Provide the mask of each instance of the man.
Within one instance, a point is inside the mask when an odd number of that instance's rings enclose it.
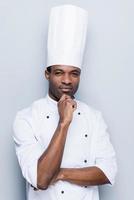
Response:
[[[47,96],[33,103],[30,107],[18,112],[14,125],[14,139],[16,146],[16,151],[22,173],[28,184],[28,192],[27,194],[28,200],[75,200],[99,200],[98,189],[98,185],[107,184],[113,184],[114,182],[116,171],[116,167],[115,152],[109,139],[109,135],[106,130],[106,125],[100,112],[75,99],[74,97],[79,85],[84,48],[87,29],[87,12],[84,10],[78,7],[70,5],[64,5],[53,8],[50,16],[48,36],[48,44],[47,67],[45,71],[45,75],[49,83],[49,88]]]

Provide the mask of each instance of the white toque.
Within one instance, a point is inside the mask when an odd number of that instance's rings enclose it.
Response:
[[[52,7],[49,20],[48,34],[47,51],[47,68],[48,66],[57,65],[68,65],[77,67],[81,68],[82,64],[84,51],[85,47],[86,38],[88,21],[88,12],[83,9],[79,7],[72,5],[62,5],[60,6]]]

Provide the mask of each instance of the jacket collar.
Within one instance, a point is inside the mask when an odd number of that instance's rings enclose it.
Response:
[[[58,102],[52,99],[49,95],[48,93],[46,96],[46,100],[50,109],[54,111],[57,111],[57,104]]]

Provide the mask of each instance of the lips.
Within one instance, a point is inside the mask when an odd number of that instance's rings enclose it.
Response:
[[[72,89],[72,87],[60,87],[60,91],[61,90],[64,92],[70,92]]]
[[[61,88],[61,90],[67,92],[73,90],[70,88]]]

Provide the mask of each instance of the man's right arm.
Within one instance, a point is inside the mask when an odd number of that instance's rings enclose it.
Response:
[[[64,148],[69,124],[65,124],[60,122],[59,123],[55,132],[48,147],[41,156],[38,161],[37,176],[37,187],[40,189],[47,189],[48,186],[55,174],[59,172],[60,167],[63,153]]]
[[[76,109],[76,103],[69,97],[65,95],[63,95],[59,101],[58,104],[59,117],[59,121],[58,125],[50,142],[48,147],[41,156],[38,161],[37,176],[37,187],[40,189],[47,189],[47,188],[55,175],[59,172],[63,154],[66,138],[69,126],[72,120],[74,110]]]

